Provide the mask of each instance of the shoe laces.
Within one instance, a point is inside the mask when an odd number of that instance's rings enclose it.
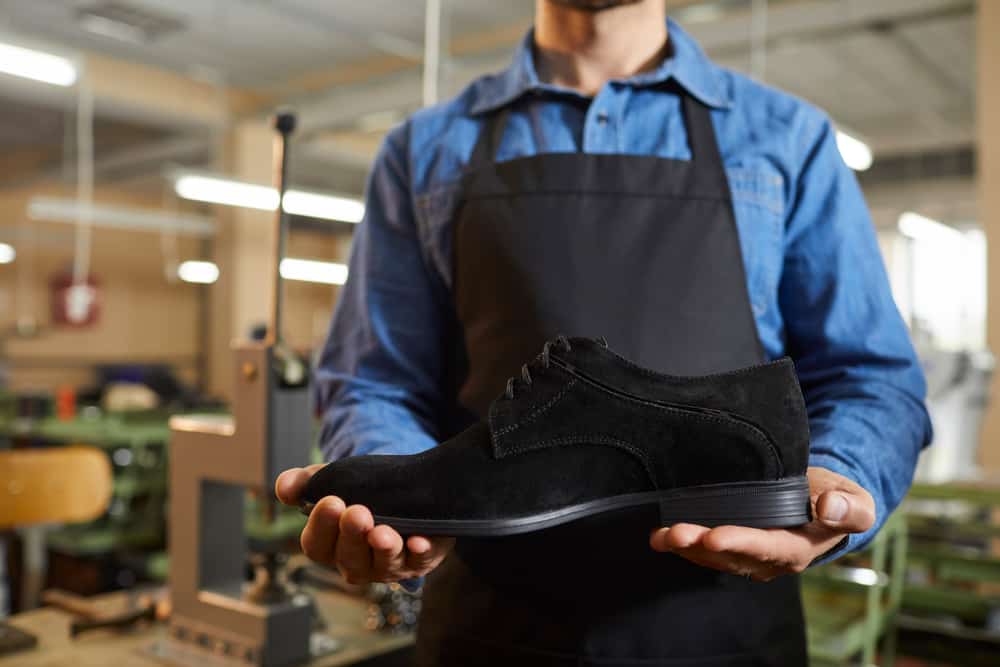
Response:
[[[542,369],[547,369],[550,365],[550,356],[552,348],[557,346],[567,352],[570,352],[572,348],[568,338],[564,335],[560,335],[555,338],[544,343],[541,354],[539,356]],[[520,379],[526,386],[530,387],[533,382],[528,363],[522,365]],[[506,399],[513,399],[515,394],[515,384],[518,378],[515,376],[509,378],[506,385],[505,393]],[[608,347],[608,342],[604,336],[594,339],[606,348]]]

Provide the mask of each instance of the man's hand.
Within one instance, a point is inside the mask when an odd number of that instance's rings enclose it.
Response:
[[[658,551],[674,553],[702,566],[753,578],[759,581],[768,581],[782,574],[800,573],[815,559],[837,545],[847,534],[864,532],[875,524],[875,504],[870,494],[856,483],[825,468],[810,467],[807,472],[814,520],[805,526],[794,529],[759,529],[735,526],[720,526],[713,529],[693,524],[678,524],[654,531],[650,539],[651,547]]]
[[[346,506],[337,496],[326,496],[315,505],[301,534],[301,546],[306,556],[321,564],[337,568],[348,583],[392,582],[424,576],[441,563],[454,544],[454,539],[412,536],[405,540],[393,529],[386,525],[375,526],[372,514],[366,507],[359,505]],[[284,471],[276,480],[275,491],[277,498],[286,505],[297,506],[300,494],[307,481],[323,465],[313,465],[305,468],[294,468]]]

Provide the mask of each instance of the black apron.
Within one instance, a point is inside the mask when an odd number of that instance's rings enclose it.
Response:
[[[750,305],[731,195],[707,108],[673,85],[682,99],[692,160],[686,161],[648,156],[552,153],[494,163],[510,107],[490,117],[477,143],[463,187],[453,235],[453,291],[462,355],[456,363],[457,402],[481,418],[509,378],[554,335],[606,336],[613,349],[642,366],[672,374],[707,374],[759,363],[763,355]],[[761,583],[699,567],[678,557],[651,551],[647,541],[658,514],[637,515],[634,510],[623,516],[604,515],[535,534],[492,540],[460,540],[455,550],[428,581],[417,645],[418,662],[425,667],[481,665],[578,665],[795,666],[807,663],[798,580],[794,576]]]

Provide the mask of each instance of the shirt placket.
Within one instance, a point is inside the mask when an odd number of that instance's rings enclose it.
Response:
[[[586,114],[583,137],[583,151],[587,153],[619,153],[623,152],[622,140],[624,97],[627,93],[627,87],[609,83],[604,86],[594,98]]]

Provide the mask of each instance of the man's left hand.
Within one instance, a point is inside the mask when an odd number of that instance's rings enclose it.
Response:
[[[702,566],[749,577],[759,581],[768,581],[782,574],[800,573],[816,559],[835,547],[848,534],[865,532],[875,524],[875,504],[871,495],[856,483],[825,468],[811,467],[807,471],[810,487],[813,521],[803,527],[792,529],[761,529],[733,526],[706,527],[693,524],[678,524],[652,532],[650,543],[654,550],[674,553]]]

